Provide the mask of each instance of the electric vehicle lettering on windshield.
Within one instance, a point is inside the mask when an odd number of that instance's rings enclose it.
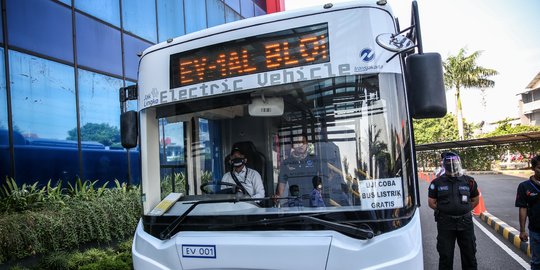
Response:
[[[341,64],[335,71],[329,63],[315,66],[259,73],[255,75],[251,75],[246,78],[240,79],[226,79],[212,83],[205,83],[194,85],[187,87],[164,90],[160,91],[155,99],[152,91],[152,95],[146,95],[143,106],[145,107],[167,103],[204,97],[232,92],[236,92],[261,87],[265,87],[324,78],[336,76],[343,76],[351,74],[351,68],[349,64]]]

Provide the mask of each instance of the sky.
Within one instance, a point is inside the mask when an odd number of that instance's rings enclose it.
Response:
[[[526,87],[540,71],[540,1],[533,0],[510,1],[506,0],[418,0],[424,52],[439,52],[444,61],[449,55],[456,55],[460,48],[465,48],[468,53],[483,51],[476,64],[480,66],[497,70],[499,74],[490,78],[495,82],[495,87],[486,89],[484,96],[480,89],[465,89],[461,91],[463,110],[463,114],[467,122],[478,123],[482,121],[489,123],[501,120],[507,117],[518,117],[518,93],[526,91]],[[403,29],[410,26],[411,0],[388,0]],[[328,3],[347,2],[343,0],[285,0],[285,9],[290,10]],[[451,90],[447,92],[447,105],[448,111],[455,114],[455,91]],[[482,100],[486,100],[484,106]]]

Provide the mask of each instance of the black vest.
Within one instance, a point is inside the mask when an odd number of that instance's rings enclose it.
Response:
[[[446,175],[442,175],[435,187],[437,190],[437,208],[442,215],[460,216],[472,212],[472,206],[470,202],[471,189],[473,188],[471,184],[472,178],[467,176],[454,177],[450,177]]]

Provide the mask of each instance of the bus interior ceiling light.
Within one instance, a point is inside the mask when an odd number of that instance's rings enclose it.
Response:
[[[265,97],[263,94],[259,97],[253,97],[250,104],[248,106],[249,115],[254,116],[279,116],[283,115],[284,111],[284,101],[282,97]]]

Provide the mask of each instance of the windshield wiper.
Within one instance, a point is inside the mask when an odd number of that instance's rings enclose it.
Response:
[[[367,224],[363,224],[366,228],[361,228],[337,222],[330,221],[315,217],[312,215],[298,215],[289,217],[270,219],[265,219],[253,222],[240,224],[230,225],[213,226],[212,228],[234,227],[243,226],[262,225],[283,224],[296,221],[308,221],[315,224],[324,226],[325,227],[342,233],[348,235],[361,239],[371,239],[374,237],[374,233],[372,229]],[[319,213],[314,215],[320,215]]]
[[[240,202],[255,201],[272,200],[276,200],[289,199],[289,197],[273,198],[275,197],[253,198],[242,198],[238,194],[235,198],[227,199],[204,200],[200,201],[190,202],[184,202],[184,204],[192,204],[183,214],[179,216],[168,225],[160,234],[160,239],[163,240],[169,239],[173,233],[189,214],[191,211],[201,204],[210,204],[215,203],[234,202],[232,203]],[[241,193],[236,193],[239,194]]]
[[[311,216],[302,215],[298,217],[326,227],[337,231],[346,234],[362,239],[371,239],[374,237],[374,233],[370,226],[364,223],[365,229],[345,224],[325,220]]]

